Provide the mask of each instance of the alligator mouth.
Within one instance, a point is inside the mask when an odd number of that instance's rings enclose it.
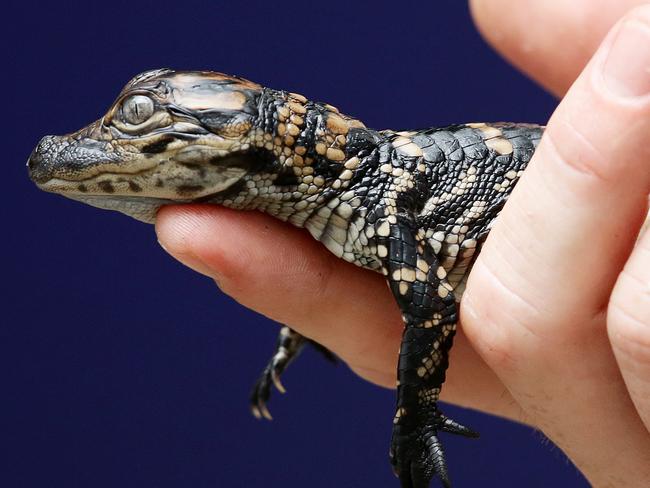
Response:
[[[101,209],[119,212],[134,218],[142,222],[151,224],[155,223],[157,211],[164,205],[176,204],[180,202],[167,199],[150,197],[135,197],[96,195],[68,194],[66,197],[86,204]]]
[[[32,178],[41,190],[66,196],[78,195],[111,196],[120,196],[120,198],[127,196],[138,196],[136,193],[140,190],[139,186],[134,183],[134,177],[141,176],[145,176],[153,171],[156,165],[136,172],[128,173],[103,173],[83,178],[68,178],[61,176],[42,178],[39,180]]]

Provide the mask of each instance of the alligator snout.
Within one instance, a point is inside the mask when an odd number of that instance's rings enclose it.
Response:
[[[57,150],[60,146],[57,136],[45,136],[40,141],[36,147],[32,152],[27,162],[27,166],[30,178],[37,184],[45,182],[52,177],[52,162],[55,158]]]
[[[40,141],[30,156],[27,165],[30,177],[36,184],[42,184],[54,178],[73,181],[94,175],[98,167],[104,164],[117,161],[119,157],[110,149],[110,145],[104,141],[98,141],[87,137],[61,136],[45,136]]]

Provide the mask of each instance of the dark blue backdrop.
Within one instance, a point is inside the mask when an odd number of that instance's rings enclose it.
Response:
[[[407,128],[476,120],[545,121],[556,102],[502,61],[482,42],[472,26],[465,3],[455,0],[420,2],[353,2],[349,0],[261,2],[175,1],[35,2],[4,2],[2,78],[2,242],[3,252],[0,332],[2,393],[0,487],[363,487],[396,486],[386,459],[394,394],[362,382],[343,367],[332,368],[310,351],[285,379],[291,394],[272,403],[276,422],[261,424],[248,415],[247,397],[251,384],[267,357],[276,333],[275,325],[232,302],[208,281],[171,260],[157,245],[152,227],[37,191],[27,179],[23,163],[41,135],[72,131],[101,115],[123,84],[135,73],[154,67],[216,69],[329,102],[377,127]],[[483,433],[480,443],[446,437],[451,472],[458,486],[586,486],[573,467],[538,434],[526,428],[472,412],[450,412]]]

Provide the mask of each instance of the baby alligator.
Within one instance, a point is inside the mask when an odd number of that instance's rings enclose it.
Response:
[[[372,130],[328,104],[310,101],[298,94],[270,89],[244,79],[213,72],[179,72],[165,69],[146,72],[130,80],[108,112],[99,120],[71,135],[43,137],[27,161],[31,178],[41,188],[97,207],[119,211],[152,224],[161,205],[194,202],[210,203],[238,209],[256,209],[307,230],[337,257],[384,275],[402,313],[404,328],[397,374],[397,409],[394,417],[390,459],[403,488],[426,488],[436,474],[445,486],[450,486],[439,431],[477,438],[477,433],[443,415],[437,404],[458,319],[458,304],[469,272],[492,225],[533,154],[544,129],[536,125],[475,123],[414,131]],[[266,405],[273,382],[281,390],[279,376],[307,341],[296,332],[283,326],[274,354],[251,396],[256,416],[268,416]]]

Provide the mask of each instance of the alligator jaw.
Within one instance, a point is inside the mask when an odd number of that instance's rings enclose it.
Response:
[[[73,200],[81,202],[91,206],[107,210],[117,211],[122,213],[142,222],[151,224],[155,224],[156,215],[159,208],[164,205],[179,203],[170,200],[145,197],[126,197],[122,196],[118,197],[74,194],[75,195],[64,195]]]

